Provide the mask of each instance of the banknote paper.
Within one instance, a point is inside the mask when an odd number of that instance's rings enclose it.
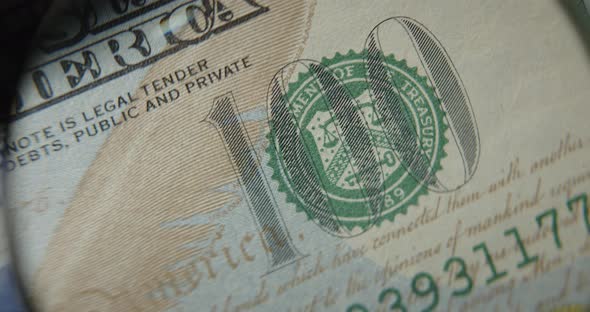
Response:
[[[14,262],[31,307],[40,311],[584,311],[590,308],[590,220],[587,195],[590,190],[590,47],[586,1],[346,0],[288,1],[269,0],[87,1],[55,5],[48,13],[25,71],[21,75],[10,123],[10,135],[2,144],[7,213]]]

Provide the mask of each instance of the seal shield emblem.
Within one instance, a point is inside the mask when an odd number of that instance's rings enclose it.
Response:
[[[347,146],[341,138],[339,125],[321,94],[321,88],[310,72],[300,72],[295,82],[288,85],[287,96],[290,106],[290,110],[300,130],[300,135],[306,138],[305,142],[314,142],[306,146],[307,152],[316,164],[322,164],[315,168],[325,193],[335,205],[332,206],[333,218],[352,232],[366,229],[367,225],[366,193],[358,179],[358,170],[346,151],[354,146]],[[338,53],[332,58],[325,58],[321,61],[339,80],[359,104],[357,111],[366,120],[374,151],[380,161],[379,165],[383,174],[382,197],[380,213],[376,220],[377,226],[385,220],[393,221],[397,213],[406,213],[408,207],[417,204],[418,198],[428,192],[427,187],[415,179],[397,157],[383,130],[381,118],[372,102],[371,91],[365,78],[367,71],[363,52],[359,53],[351,51],[344,55]],[[404,60],[397,60],[393,54],[385,57],[387,68],[393,77],[397,92],[407,109],[404,113],[412,123],[421,147],[421,152],[429,160],[433,175],[441,169],[441,161],[446,155],[444,148],[447,142],[445,135],[447,127],[439,100],[425,77],[419,75],[417,68],[410,68]],[[280,153],[276,148],[277,144],[271,126],[269,153],[273,177],[279,184],[279,190],[287,194],[287,200],[295,204],[297,211],[308,212],[307,208],[310,203],[296,191],[295,181],[286,168]],[[309,218],[313,218],[313,214],[308,213]]]

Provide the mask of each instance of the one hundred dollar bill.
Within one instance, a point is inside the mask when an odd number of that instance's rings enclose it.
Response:
[[[589,19],[583,1],[351,0],[277,1],[266,0],[90,1],[54,4],[39,32],[13,104],[9,135],[2,144],[7,214],[16,269],[30,306],[37,311],[482,311],[587,311],[590,307],[590,221],[588,199],[590,188],[590,48]]]

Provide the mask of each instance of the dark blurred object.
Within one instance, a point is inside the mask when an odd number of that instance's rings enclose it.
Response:
[[[0,115],[2,124],[5,124],[7,115],[12,104],[19,75],[23,68],[25,60],[32,43],[32,39],[37,30],[42,18],[47,11],[52,0],[2,0],[0,3],[0,45],[2,52],[0,56],[0,92],[1,110]]]
[[[8,115],[12,108],[19,76],[23,68],[34,37],[42,19],[49,7],[51,0],[0,0],[0,46],[2,52],[0,56],[0,139],[4,139],[7,134]],[[0,311],[23,312],[32,310],[24,299],[22,286],[14,270],[15,264],[0,267]],[[4,227],[10,231],[11,225],[6,218],[0,218],[6,223]],[[8,240],[9,250],[14,241]],[[2,236],[7,234],[0,232]]]
[[[561,0],[559,3],[561,4],[562,8],[566,11],[570,18],[570,20],[574,26],[580,37],[584,42],[589,57],[590,55],[590,8],[586,7],[589,2],[590,4],[590,0]]]

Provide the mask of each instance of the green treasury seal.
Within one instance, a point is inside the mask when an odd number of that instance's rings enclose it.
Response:
[[[314,168],[321,179],[323,190],[335,204],[332,208],[333,218],[338,220],[339,224],[355,232],[359,226],[363,231],[367,226],[368,212],[366,208],[367,196],[356,179],[354,164],[348,158],[347,148],[342,144],[338,122],[333,119],[317,81],[310,72],[301,72],[294,83],[289,84],[286,93],[291,113],[298,123],[301,135],[307,138],[306,142],[314,142],[313,146],[305,146],[307,151],[317,164],[322,163],[322,168]],[[378,226],[385,219],[393,221],[398,212],[406,213],[408,206],[417,204],[419,196],[427,193],[427,188],[413,177],[400,162],[389,144],[381,126],[381,122],[375,114],[368,84],[366,80],[366,67],[363,54],[351,51],[344,56],[338,53],[331,59],[325,58],[320,62],[331,70],[360,105],[359,114],[363,115],[368,124],[370,135],[384,175],[381,213],[375,221]],[[402,98],[408,109],[423,152],[429,160],[433,175],[441,169],[440,161],[446,154],[443,148],[446,144],[444,115],[434,91],[425,78],[419,75],[416,68],[409,68],[405,60],[399,61],[391,54],[385,58],[387,66]],[[269,164],[273,171],[273,177],[279,184],[279,190],[287,194],[287,200],[295,204],[297,211],[306,212],[309,218],[314,218],[306,208],[307,202],[295,190],[293,177],[289,175],[280,152],[275,148],[278,144],[274,135],[271,123],[270,145],[267,151],[270,155]]]

